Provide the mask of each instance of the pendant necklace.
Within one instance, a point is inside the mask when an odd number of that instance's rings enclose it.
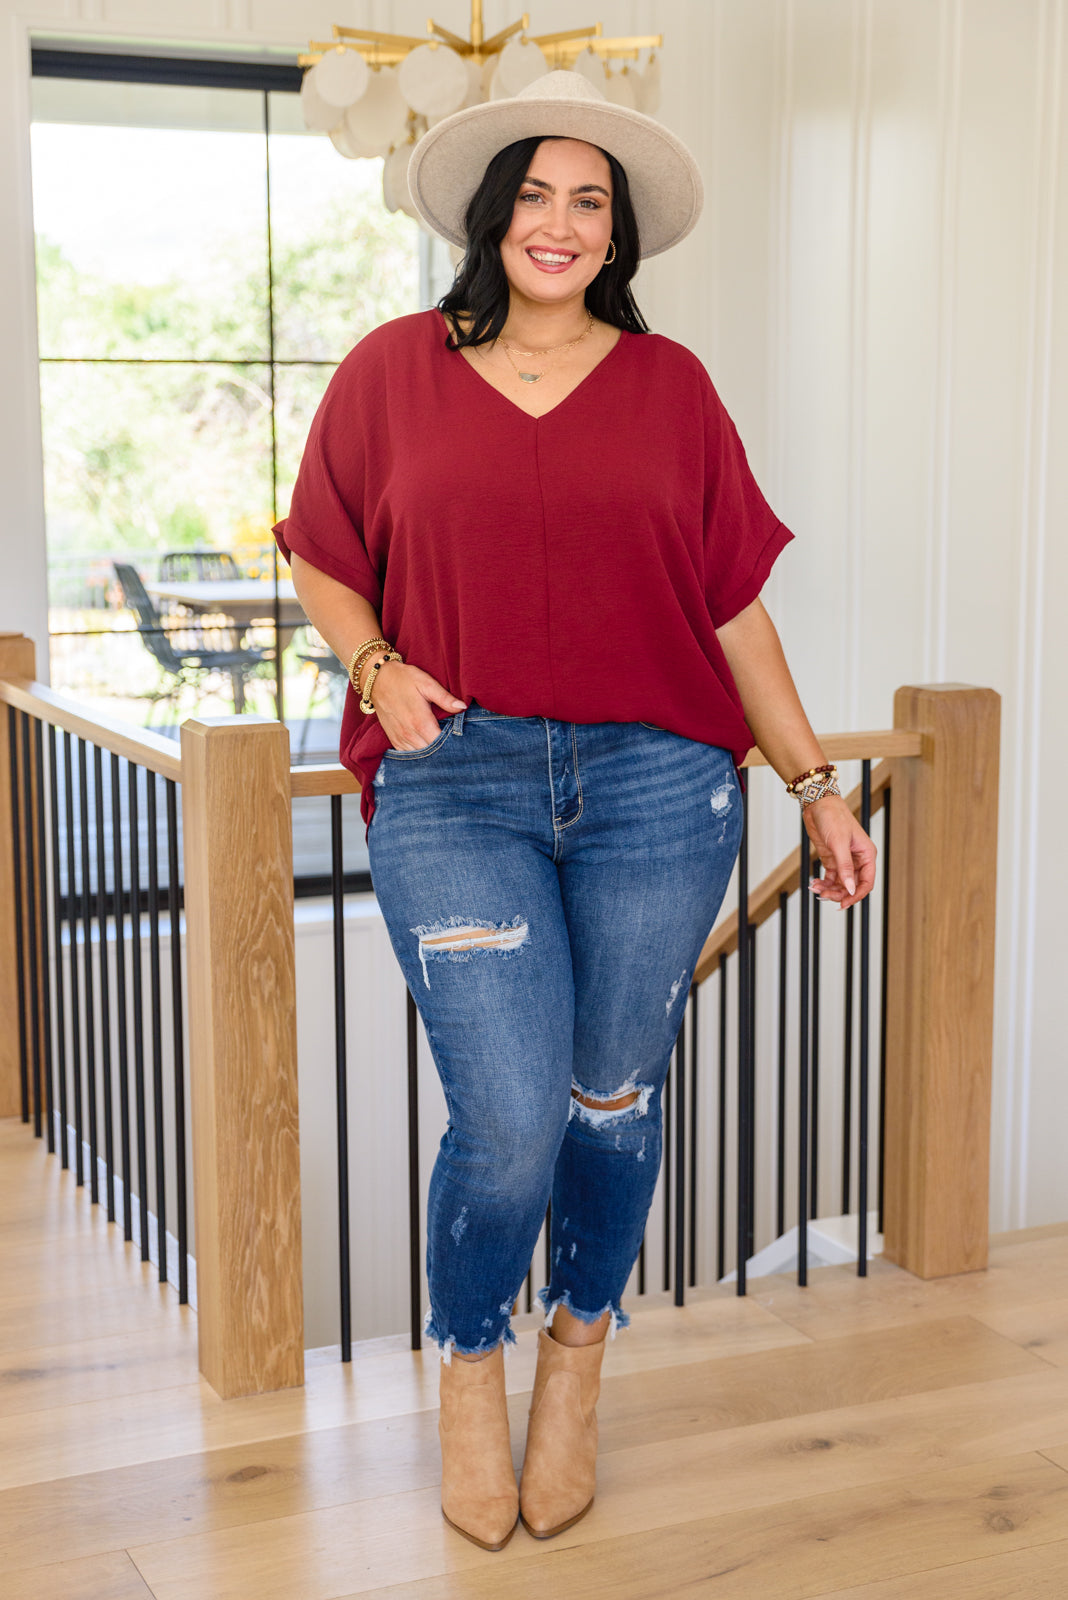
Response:
[[[522,370],[513,357],[512,352],[522,357],[533,357],[537,358],[552,357],[565,352],[575,347],[588,337],[594,326],[594,318],[592,313],[587,312],[588,321],[582,333],[574,339],[562,345],[544,350],[522,350],[511,345],[500,336],[499,341],[506,357],[520,381],[530,384],[540,381],[553,366],[552,360],[540,371],[535,372]]]

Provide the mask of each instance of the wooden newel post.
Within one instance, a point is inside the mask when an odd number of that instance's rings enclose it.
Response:
[[[7,707],[0,707],[0,1018],[5,1019],[0,1031],[0,1117],[20,1116],[22,1103],[20,1064],[16,915],[14,884],[14,807],[18,801],[15,788],[16,776],[11,767],[8,718],[11,714]],[[21,634],[0,633],[0,680],[33,680],[36,675],[34,642]]]
[[[303,1313],[294,951],[292,846],[288,731],[278,723],[244,716],[185,722],[181,732],[190,1058],[200,1370],[224,1399],[303,1383]]]
[[[923,1279],[981,1269],[987,1264],[1000,698],[993,690],[956,685],[901,687],[895,697],[894,726],[922,734],[922,756],[895,761],[892,789],[893,831],[891,852],[885,1143],[885,1256]]]

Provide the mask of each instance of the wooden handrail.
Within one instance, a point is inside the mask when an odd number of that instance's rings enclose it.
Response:
[[[793,894],[800,886],[800,849],[799,845],[773,870],[749,896],[749,927],[760,926],[779,910],[779,900],[782,893]],[[703,948],[691,982],[696,985],[706,980],[717,969],[720,956],[735,953],[738,942],[738,912],[734,911],[712,930]],[[890,785],[892,768],[888,760],[872,771],[872,815],[881,809],[885,792]],[[859,817],[862,791],[859,784],[845,797],[853,812]]]
[[[361,785],[349,770],[337,764],[291,767],[290,776],[290,791],[293,798],[354,794],[361,792]]]
[[[922,754],[922,737],[910,730],[892,730],[835,733],[818,735],[818,741],[828,760],[840,761],[898,757],[916,757]],[[745,768],[769,765],[766,758],[759,750],[753,748],[742,763]]]
[[[181,751],[174,742],[152,732],[87,709],[82,703],[58,694],[46,685],[32,680],[12,678],[0,681],[0,701],[60,728],[176,782],[181,780]]]
[[[906,730],[881,730],[872,732],[837,733],[819,736],[819,741],[829,760],[841,761],[896,757],[913,757],[921,755],[921,737]],[[346,769],[335,763],[310,766],[293,767],[290,774],[291,794],[295,798],[359,793],[361,787],[357,779]],[[753,749],[746,758],[742,766],[749,768],[769,765],[760,750]],[[859,811],[859,801],[854,809]]]

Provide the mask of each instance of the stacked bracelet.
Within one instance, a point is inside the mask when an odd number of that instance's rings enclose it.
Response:
[[[348,665],[348,674],[350,683],[356,692],[360,693],[359,675],[362,667],[366,660],[380,649],[390,650],[392,647],[387,640],[381,637],[376,637],[367,640],[354,651]]]
[[[840,796],[841,792],[837,780],[838,776],[836,764],[826,763],[801,774],[786,785],[787,792],[799,800],[803,812],[810,804],[829,795]]]
[[[360,709],[366,715],[372,714],[375,710],[372,700],[372,692],[378,673],[387,662],[396,660],[403,663],[403,658],[400,653],[387,646],[385,653],[374,664],[369,671],[360,700]]]

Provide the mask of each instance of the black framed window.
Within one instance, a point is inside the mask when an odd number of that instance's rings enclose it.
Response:
[[[37,49],[33,53],[33,173],[53,684],[109,712],[166,729],[191,712],[225,714],[242,694],[246,706],[290,723],[295,759],[334,759],[343,682],[329,654],[296,620],[270,530],[286,509],[313,411],[336,365],[365,332],[390,317],[420,308],[420,244],[414,223],[384,210],[380,161],[346,161],[323,136],[306,133],[299,107],[300,70],[293,64]],[[233,614],[160,591],[222,574],[257,586]],[[226,646],[240,654],[240,690],[233,671],[168,670],[155,639],[177,655]],[[319,826],[305,823],[298,804],[295,815],[298,874],[316,886],[325,870]],[[137,614],[118,576],[119,565],[141,577],[150,611]],[[351,826],[347,870],[366,869],[360,827]]]

